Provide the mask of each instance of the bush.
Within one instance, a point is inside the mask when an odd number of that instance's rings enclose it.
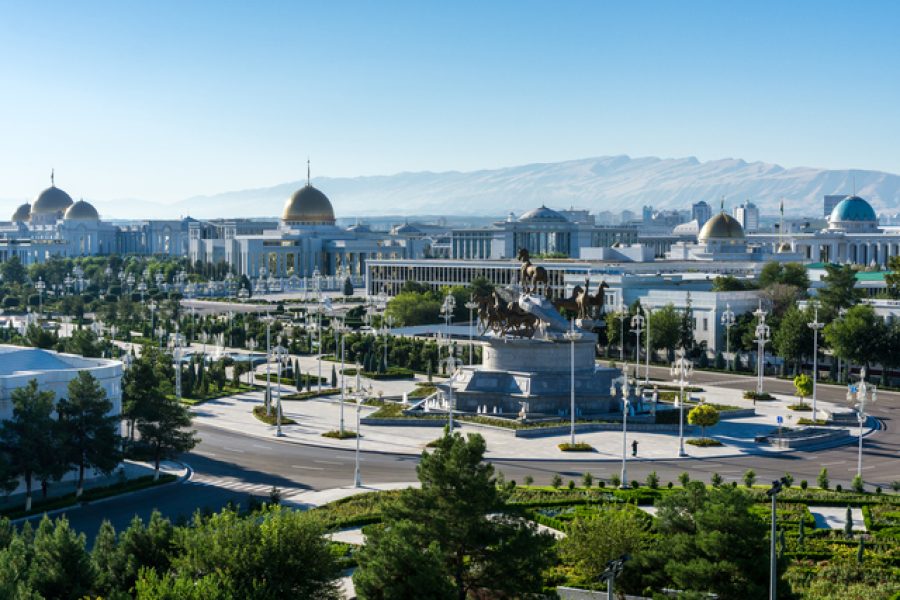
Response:
[[[574,490],[576,486],[575,482],[574,480],[570,480],[568,484],[568,489],[570,490]]]
[[[558,445],[559,449],[564,452],[591,452],[595,449],[591,445],[584,442],[579,442],[574,444],[568,443],[562,443]]]
[[[613,474],[610,478],[610,484],[615,488],[617,488],[621,486],[621,478],[617,475]]]
[[[840,493],[844,491],[843,490],[842,484],[837,484],[835,487],[835,491]]]
[[[800,481],[800,485],[801,489],[805,491],[808,487],[808,483],[806,479]]]
[[[817,481],[818,487],[825,490],[829,489],[829,483],[828,472],[827,468],[822,468],[818,476]]]
[[[274,408],[271,415],[267,414],[265,406],[257,406],[253,408],[253,415],[259,420],[269,425],[277,425],[277,412]],[[281,421],[281,425],[289,425],[296,424],[296,421],[282,414]]]
[[[772,401],[776,399],[770,394],[768,392],[758,393],[754,390],[748,390],[743,393],[743,398],[758,401]]]
[[[602,489],[604,489],[606,486],[606,482],[603,480],[599,480],[598,483],[598,487]]]
[[[864,484],[862,479],[859,475],[855,475],[852,481],[852,488],[854,492],[859,493],[864,493]]]
[[[669,481],[667,484],[667,488],[669,489],[673,489],[674,485],[672,481]]]
[[[793,484],[794,480],[793,476],[789,473],[785,473],[784,477],[783,478],[785,484],[789,489]]]
[[[590,489],[593,484],[593,477],[591,473],[585,472],[582,477],[582,484],[586,489]]]
[[[658,475],[655,471],[651,471],[647,476],[645,481],[647,486],[651,489],[657,489],[659,486],[659,479]]]
[[[812,410],[812,406],[807,404],[792,404],[787,406],[787,408],[794,411],[798,411],[811,412]]]
[[[339,430],[333,430],[321,434],[323,437],[335,439],[349,439],[356,438],[357,434],[353,431],[345,430],[342,432]]]
[[[747,488],[752,488],[753,485],[756,479],[756,474],[754,470],[748,469],[743,476],[743,482]]]
[[[684,443],[698,447],[715,447],[724,445],[719,441],[712,438],[691,438],[687,440]]]
[[[640,483],[636,480],[632,480],[631,483],[631,488],[633,489],[637,489],[640,487]]]
[[[524,478],[524,485],[529,486],[533,485],[534,481],[534,477],[530,475],[526,475]]]
[[[717,487],[718,487],[723,483],[723,479],[721,475],[717,473],[713,473],[710,479],[712,486]]]
[[[558,489],[562,484],[562,480],[561,476],[557,473],[558,474],[554,474],[551,481],[551,485],[554,489]]]
[[[890,486],[893,492],[900,492],[900,480],[896,480],[891,482]]]
[[[682,487],[686,487],[687,485],[690,481],[690,477],[688,473],[686,472],[682,472],[678,477],[679,482]]]

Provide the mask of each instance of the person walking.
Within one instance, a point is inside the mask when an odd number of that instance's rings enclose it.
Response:
[[[633,440],[631,446],[632,444],[632,456],[635,457],[637,456],[638,446],[638,442],[637,440]]]

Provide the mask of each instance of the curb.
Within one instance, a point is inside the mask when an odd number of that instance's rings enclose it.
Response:
[[[186,463],[179,461],[172,461],[183,466],[186,473],[170,482],[151,486],[137,490],[122,493],[91,501],[76,502],[69,506],[59,508],[41,513],[36,513],[10,521],[11,524],[18,524],[36,518],[40,518],[53,516],[84,507],[102,504],[109,501],[117,500],[142,493],[150,490],[167,487],[171,485],[180,484],[189,479],[193,473],[193,469]]]

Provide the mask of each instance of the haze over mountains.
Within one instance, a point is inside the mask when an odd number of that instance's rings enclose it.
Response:
[[[728,208],[749,198],[760,207],[762,213],[775,214],[783,197],[787,214],[818,216],[823,195],[856,192],[870,201],[877,211],[897,212],[900,201],[900,175],[866,170],[830,170],[802,167],[787,169],[775,164],[729,159],[701,162],[695,158],[665,159],[646,157],[610,156],[468,172],[423,172],[349,178],[313,177],[313,184],[331,198],[337,217],[400,215],[504,215],[510,211],[518,213],[543,204],[555,208],[576,207],[594,211],[630,209],[637,212],[647,203],[658,209],[689,208],[691,203],[702,199],[717,207],[723,194]],[[191,216],[199,218],[277,216],[289,194],[305,183],[303,179],[264,188],[227,192],[191,198],[171,204],[158,204],[142,200],[95,201],[104,218],[135,218]]]

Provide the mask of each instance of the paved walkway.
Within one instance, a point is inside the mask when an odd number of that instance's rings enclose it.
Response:
[[[576,434],[577,440],[591,444],[596,451],[588,453],[562,453],[556,445],[569,440],[568,434],[536,438],[517,438],[509,431],[464,424],[458,429],[464,433],[479,432],[487,441],[489,459],[576,460],[616,460],[622,457],[622,434],[620,430]],[[795,413],[786,407],[796,402],[796,398],[784,396],[773,402],[761,402],[757,404],[755,416],[721,422],[706,433],[724,443],[721,447],[700,448],[686,445],[687,455],[697,457],[719,457],[755,454],[774,454],[792,451],[753,442],[755,436],[768,433],[777,427],[776,418],[780,415],[787,426],[808,413]],[[297,425],[283,425],[283,441],[353,450],[357,442],[353,439],[339,440],[321,437],[323,433],[340,428],[341,404],[337,396],[301,401],[283,401],[283,414],[296,421]],[[276,427],[265,425],[251,415],[252,408],[263,402],[263,392],[258,390],[230,397],[213,400],[194,407],[193,411],[197,422],[264,438],[274,438]],[[362,426],[361,450],[414,455],[420,455],[427,443],[442,435],[441,427],[411,426]],[[638,442],[638,460],[676,458],[678,449],[677,430],[659,432],[629,432],[627,441],[630,460],[632,440]],[[737,390],[707,387],[704,392],[695,393],[694,397],[703,397],[710,402],[750,408],[753,402],[743,399]],[[356,404],[345,400],[343,408],[344,429],[353,431],[356,427]],[[388,382],[395,390],[412,389],[412,382]],[[359,415],[364,418],[378,408],[362,406]],[[821,411],[842,407],[819,401]],[[699,435],[686,428],[686,439]],[[294,390],[288,386],[283,386],[284,395]],[[854,427],[849,430],[854,437],[858,430]]]

